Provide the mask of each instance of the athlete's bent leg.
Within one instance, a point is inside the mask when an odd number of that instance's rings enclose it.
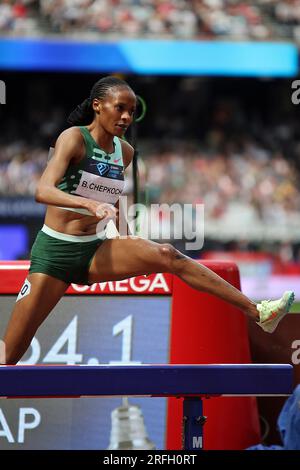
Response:
[[[234,305],[251,317],[255,319],[259,319],[259,313],[255,303],[249,299],[240,291],[208,268],[177,251],[172,245],[166,244],[161,244],[135,237],[129,237],[125,239],[107,239],[97,250],[91,264],[89,274],[89,282],[92,283],[113,280],[119,280],[139,275],[161,272],[167,272],[175,274],[190,286],[195,289],[212,294]]]
[[[62,281],[45,274],[39,273],[33,273],[28,276],[26,286],[21,290],[16,302],[5,332],[3,340],[5,345],[5,364],[16,364],[21,358],[29,346],[38,328],[61,298],[69,285]]]

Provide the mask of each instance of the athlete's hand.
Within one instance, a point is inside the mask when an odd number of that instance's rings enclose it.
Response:
[[[97,201],[91,200],[90,199],[86,205],[86,208],[95,216],[100,220],[107,219],[115,219],[117,215],[117,209],[112,205],[108,203],[100,203]]]
[[[115,219],[117,215],[117,210],[113,205],[106,203],[100,203],[97,208],[96,211],[96,215],[100,220],[105,219]]]

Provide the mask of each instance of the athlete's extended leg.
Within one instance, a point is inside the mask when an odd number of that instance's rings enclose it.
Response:
[[[172,245],[166,244],[161,244],[135,237],[130,237],[125,239],[114,239],[106,240],[98,249],[90,266],[89,279],[90,283],[114,280],[118,280],[139,275],[160,272],[169,272],[175,274],[193,288],[212,294],[236,306],[254,319],[259,319],[259,313],[255,303],[246,297],[243,293],[223,279],[211,270],[179,252]]]
[[[5,364],[16,364],[21,358],[29,346],[36,331],[63,295],[69,285],[62,281],[42,273],[33,273],[28,276],[28,288],[22,289],[25,291],[23,297],[20,293],[20,298],[16,302],[5,332],[3,340],[5,344]]]

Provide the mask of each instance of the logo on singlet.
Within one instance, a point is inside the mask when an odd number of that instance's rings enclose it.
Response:
[[[110,168],[110,166],[108,164],[104,163],[98,163],[97,166],[98,171],[101,176],[103,176],[108,173],[108,172]]]

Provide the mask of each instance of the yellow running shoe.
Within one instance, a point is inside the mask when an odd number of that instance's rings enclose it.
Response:
[[[293,302],[295,298],[294,291],[286,291],[280,299],[272,301],[268,300],[263,301],[257,304],[257,308],[260,315],[260,319],[257,323],[264,331],[269,333],[273,333],[281,320],[288,313]]]

